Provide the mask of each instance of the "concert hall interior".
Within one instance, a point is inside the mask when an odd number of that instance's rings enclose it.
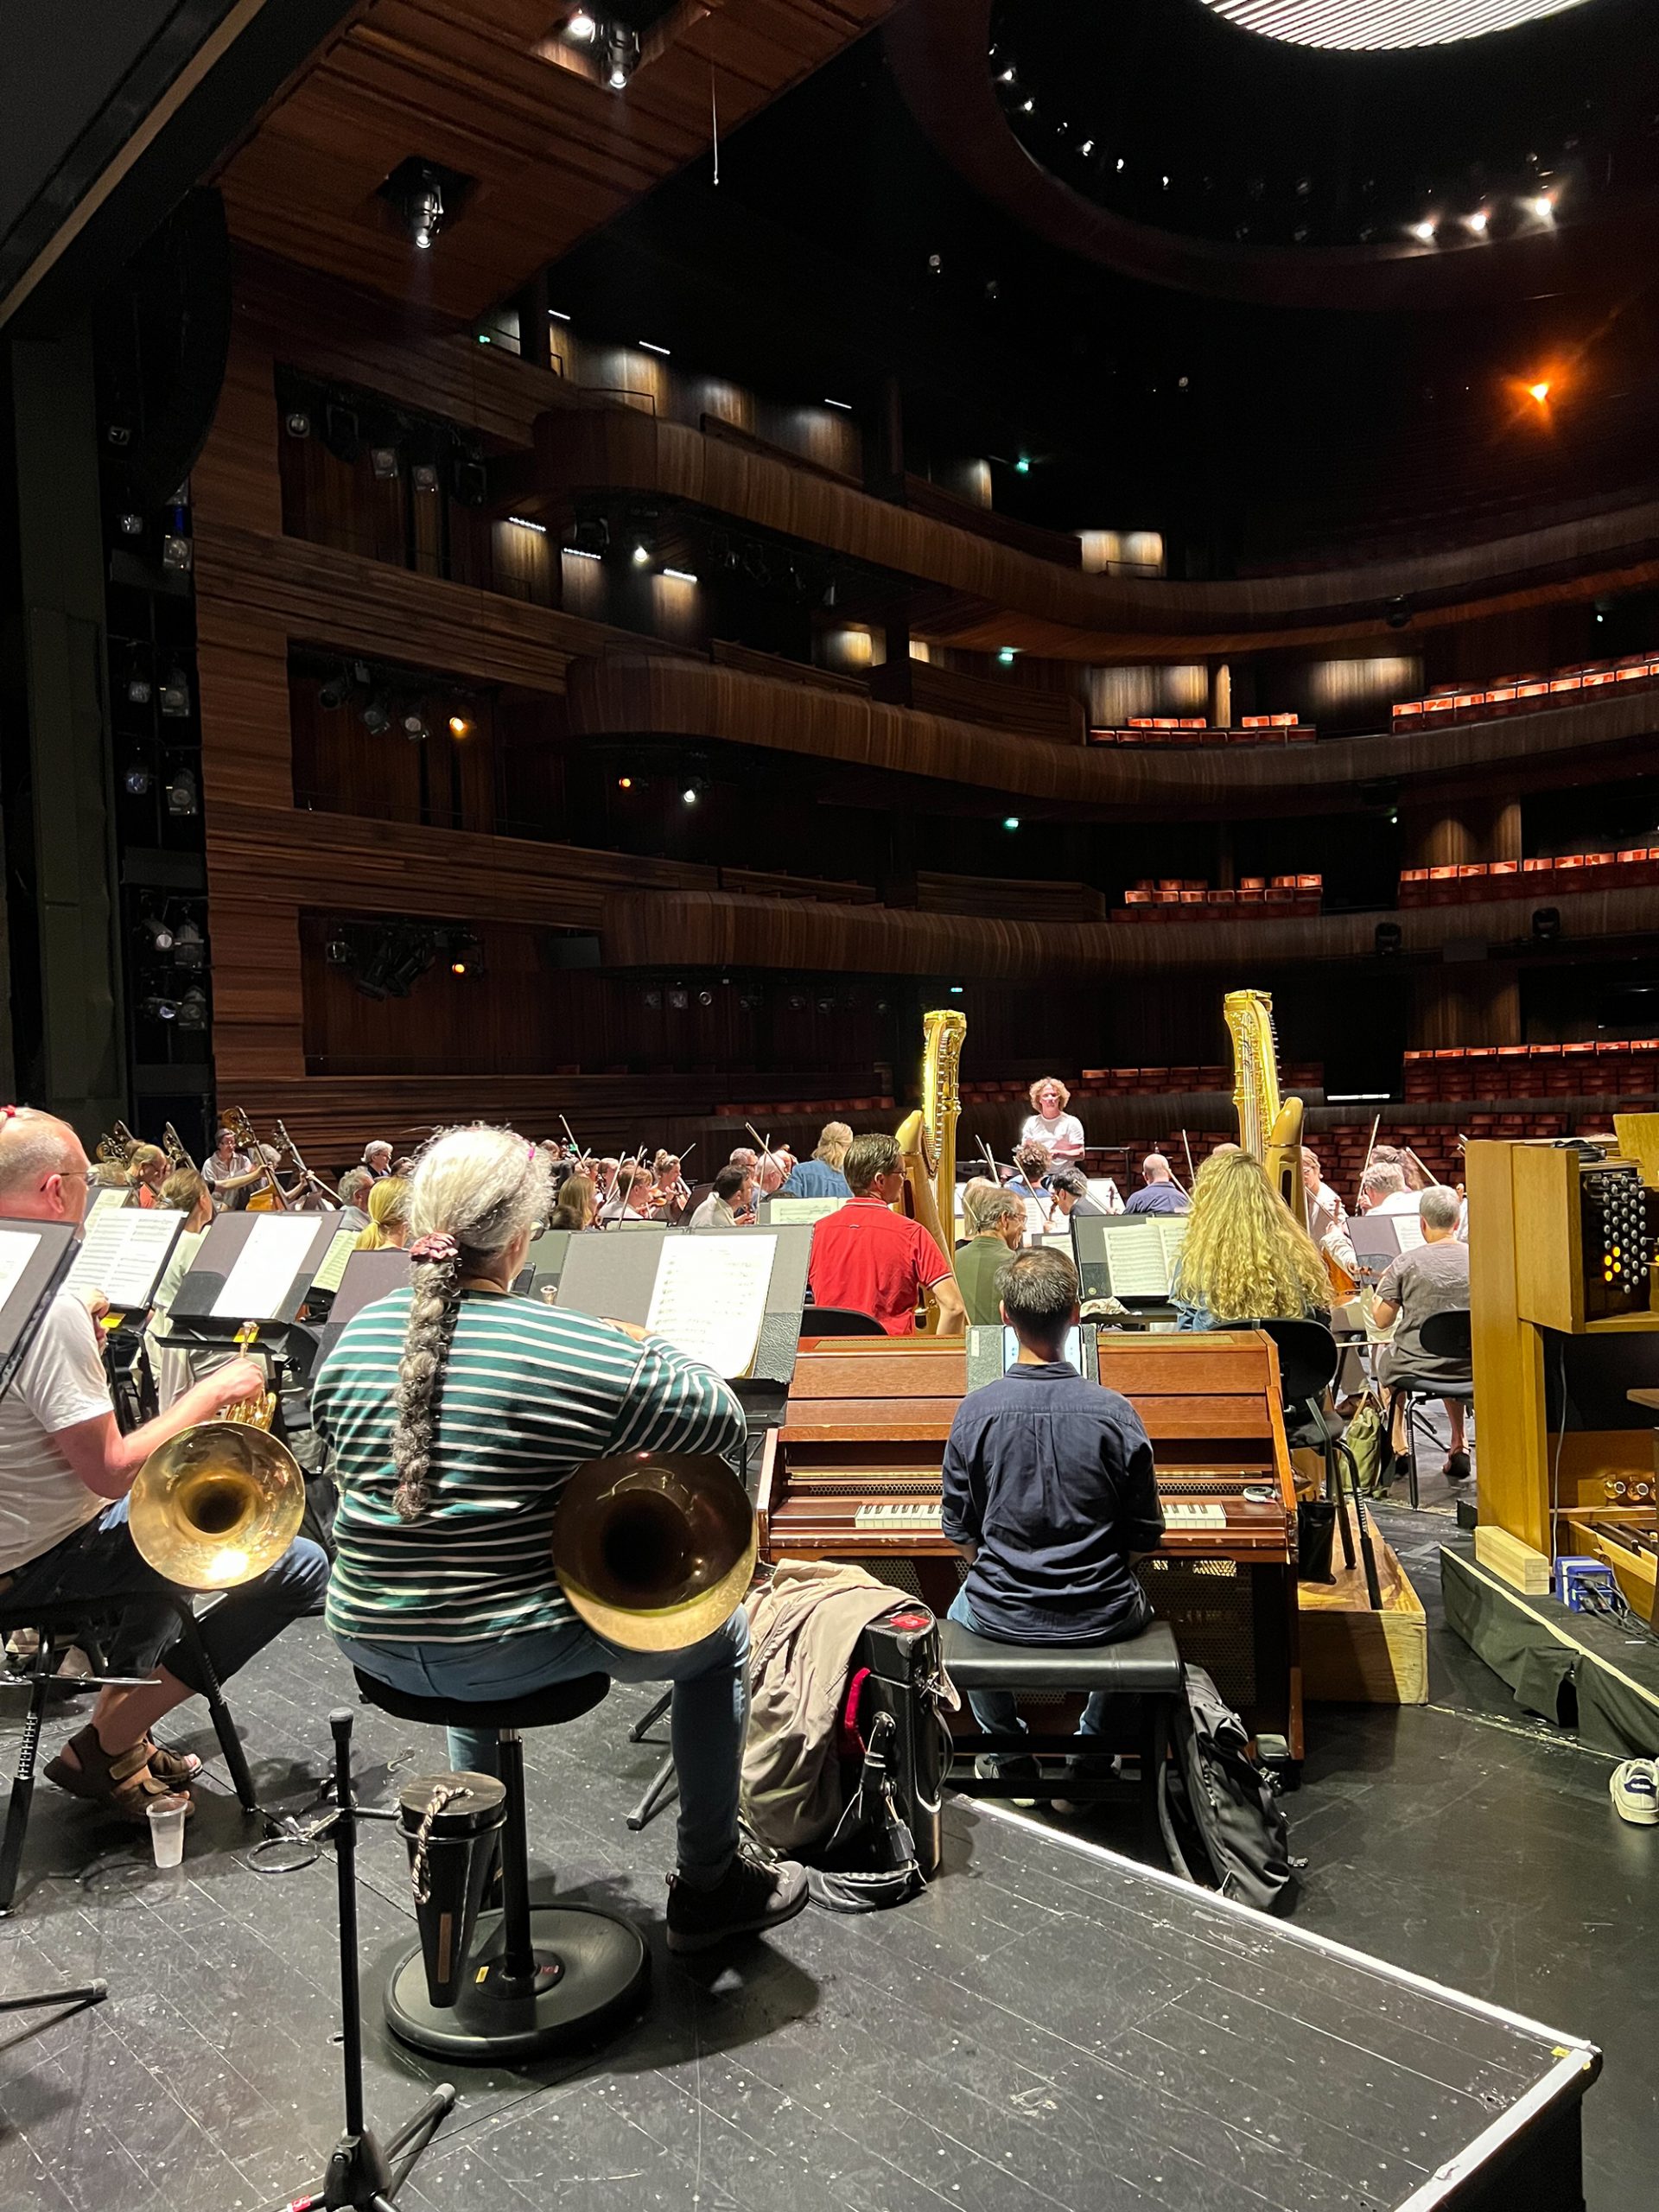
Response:
[[[1272,2208],[1622,2212],[1653,2188],[1659,1655],[1659,25],[1634,0],[133,0],[13,27],[0,94],[0,2204],[24,2212],[578,2203],[850,2211]]]

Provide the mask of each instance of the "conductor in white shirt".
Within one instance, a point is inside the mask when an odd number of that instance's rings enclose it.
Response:
[[[111,1610],[110,1598],[133,1596],[107,1654],[109,1673],[150,1676],[138,1686],[100,1692],[92,1719],[45,1767],[48,1777],[67,1790],[143,1825],[153,1798],[186,1787],[200,1760],[159,1748],[150,1732],[156,1721],[203,1688],[170,1605],[143,1595],[168,1586],[135,1548],[128,1525],[128,1491],[157,1446],[264,1389],[264,1373],[252,1361],[239,1357],[194,1386],[155,1420],[124,1435],[118,1427],[94,1325],[80,1299],[61,1288],[48,1308],[10,1389],[0,1400],[0,1613],[27,1626],[30,1605],[86,1600],[89,1611]],[[74,1130],[48,1114],[8,1107],[0,1115],[0,1218],[82,1223],[92,1169]],[[226,1592],[200,1623],[200,1642],[222,1683],[294,1618],[321,1612],[329,1569],[321,1548],[300,1537],[264,1575]]]
[[[1080,1120],[1068,1112],[1070,1092],[1058,1077],[1042,1077],[1032,1084],[1028,1094],[1033,1111],[1021,1125],[1020,1143],[1037,1141],[1046,1146],[1052,1160],[1060,1164],[1073,1164],[1081,1159],[1084,1149],[1084,1134]]]

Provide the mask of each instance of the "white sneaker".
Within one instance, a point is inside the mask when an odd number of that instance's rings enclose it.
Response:
[[[1645,1758],[1633,1758],[1618,1764],[1610,1778],[1610,1796],[1619,1817],[1634,1825],[1659,1825],[1659,1762]]]

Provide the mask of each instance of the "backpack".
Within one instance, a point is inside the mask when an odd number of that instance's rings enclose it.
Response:
[[[1360,1402],[1337,1446],[1338,1453],[1348,1460],[1353,1485],[1365,1497],[1373,1497],[1386,1494],[1391,1459],[1382,1407],[1374,1392],[1368,1391]]]
[[[1244,1725],[1225,1703],[1207,1671],[1190,1665],[1184,1670],[1185,1694],[1173,1713],[1174,1753],[1160,1781],[1160,1821],[1172,1866],[1186,1879],[1267,1912],[1285,1912],[1294,1904],[1305,1860],[1290,1857],[1287,1828],[1271,1776],[1249,1758]]]

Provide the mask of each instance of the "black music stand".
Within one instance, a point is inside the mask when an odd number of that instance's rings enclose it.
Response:
[[[352,1712],[342,1707],[329,1714],[335,1750],[337,1907],[339,1918],[345,2127],[331,2155],[321,2190],[291,2201],[287,2212],[394,2212],[396,2197],[457,2099],[455,2086],[442,2082],[383,2145],[365,2123],[355,1862],[357,1808],[353,1799],[351,1775]]]

